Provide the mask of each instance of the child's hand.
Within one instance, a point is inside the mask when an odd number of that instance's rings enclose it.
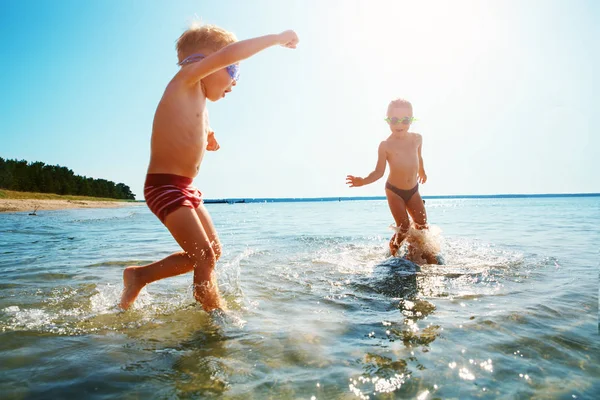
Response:
[[[278,43],[283,46],[289,48],[295,49],[299,41],[299,39],[296,33],[292,30],[288,30],[283,32],[278,35]]]
[[[364,179],[359,177],[351,176],[353,175],[348,175],[346,178],[346,184],[347,184],[351,187],[359,187],[364,185],[363,180],[364,182]]]
[[[216,140],[213,131],[210,131],[208,134],[206,151],[217,151],[220,147],[220,146]]]
[[[418,174],[418,181],[421,185],[422,184],[426,183],[427,179],[427,176],[424,170],[420,170]]]

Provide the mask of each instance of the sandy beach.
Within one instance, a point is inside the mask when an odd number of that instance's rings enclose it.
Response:
[[[140,206],[144,204],[140,202],[110,201],[76,200],[34,199],[0,199],[0,213],[5,212],[22,212],[26,211],[31,212],[37,207],[37,214],[43,211],[54,210],[84,208],[112,208],[121,207]]]

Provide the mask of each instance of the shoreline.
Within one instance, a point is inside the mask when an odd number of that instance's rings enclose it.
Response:
[[[110,201],[88,200],[37,199],[0,199],[0,213],[27,212],[33,212],[37,208],[37,213],[44,211],[87,208],[111,208],[137,206],[146,204],[142,202],[124,201]]]

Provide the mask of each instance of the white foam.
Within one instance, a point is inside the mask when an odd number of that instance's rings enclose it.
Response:
[[[21,310],[19,306],[9,306],[2,310],[4,312],[12,317],[7,327],[11,330],[18,330],[25,329],[23,330],[37,329],[51,324],[52,320],[51,316],[45,310],[33,308]]]

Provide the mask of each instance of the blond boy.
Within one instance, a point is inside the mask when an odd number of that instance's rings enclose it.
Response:
[[[208,311],[225,307],[220,297],[214,273],[215,265],[221,254],[221,246],[209,214],[202,202],[201,194],[192,184],[193,178],[198,174],[205,151],[217,151],[219,146],[209,124],[206,106],[207,100],[216,101],[226,96],[237,83],[239,62],[271,46],[280,45],[294,49],[299,41],[297,35],[292,31],[240,41],[231,33],[216,26],[205,25],[185,31],[177,41],[177,53],[180,69],[169,83],[158,105],[153,122],[151,145],[151,155],[144,188],[144,195],[148,206],[166,227],[183,251],[175,253],[160,261],[148,265],[127,267],[123,273],[124,287],[120,305],[124,309],[129,308],[143,287],[154,281],[193,271],[193,293],[196,300]]]

